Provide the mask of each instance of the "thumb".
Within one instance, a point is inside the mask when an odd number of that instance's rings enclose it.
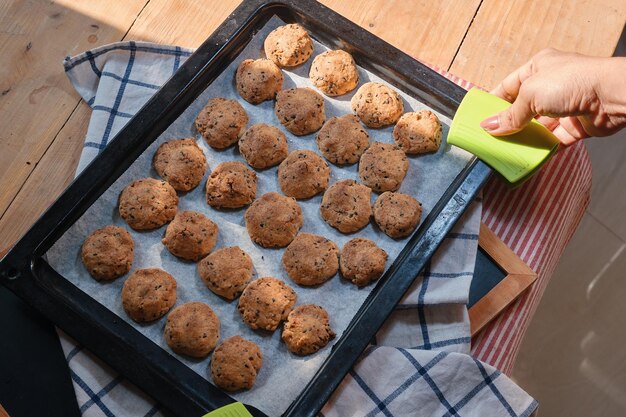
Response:
[[[482,121],[479,125],[490,134],[496,136],[512,134],[522,130],[534,117],[536,113],[533,109],[532,103],[527,94],[523,94],[521,91],[517,98],[509,108],[501,112]]]

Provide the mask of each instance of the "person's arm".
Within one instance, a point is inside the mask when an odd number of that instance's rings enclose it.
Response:
[[[607,136],[626,126],[626,58],[609,58],[593,57],[547,49],[534,56],[531,60],[508,76],[491,93],[513,103],[509,109],[484,120],[481,125],[489,134],[502,135],[513,133],[520,130],[529,123],[532,118],[539,116],[538,120],[549,128],[566,146],[590,136]]]

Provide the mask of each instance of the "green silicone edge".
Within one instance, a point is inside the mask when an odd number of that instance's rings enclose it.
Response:
[[[243,404],[239,402],[235,402],[222,407],[216,410],[209,412],[202,417],[253,417]]]

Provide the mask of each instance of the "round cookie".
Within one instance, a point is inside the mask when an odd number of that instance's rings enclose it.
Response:
[[[403,103],[401,98],[397,92],[384,84],[372,82],[368,82],[361,86],[354,95],[351,100],[351,106],[353,111],[367,127],[378,128],[390,125],[396,122],[400,117],[403,112]]]
[[[276,95],[282,88],[284,78],[280,69],[275,63],[268,59],[259,59],[255,60],[247,59],[240,63],[237,69],[235,80],[238,93],[247,101],[252,104],[258,104],[264,101],[274,99]]]
[[[376,223],[384,233],[393,238],[399,238],[408,236],[413,232],[419,223],[422,210],[421,203],[410,195],[396,192],[385,192],[378,197],[373,206],[374,218]]]
[[[324,93],[328,96],[337,96],[345,94],[353,90],[357,85],[359,81],[359,77],[356,64],[352,56],[348,53],[342,50],[329,50],[315,57],[310,68],[309,77],[312,83]]]
[[[316,142],[319,149],[326,159],[334,164],[339,165],[353,164],[357,162],[363,153],[369,146],[369,136],[355,115],[350,114],[339,117],[334,117],[328,120],[323,126],[317,135]]]
[[[289,131],[295,135],[302,136],[316,131],[321,128],[325,120],[324,99],[316,92],[309,88],[292,88],[294,89],[280,90],[276,96],[275,113],[281,124]]]
[[[257,176],[255,172],[246,167],[243,163],[236,161],[228,161],[218,165],[208,178],[206,186],[206,200],[209,205],[216,208],[239,208],[252,203],[256,196],[257,182]]]
[[[153,321],[160,318],[166,314],[175,303],[177,297],[176,293],[177,285],[176,280],[168,273],[161,269],[154,268],[136,270],[125,282],[123,286],[121,295],[123,308],[132,319],[137,322],[146,322]]]
[[[257,169],[263,169],[277,165],[287,157],[288,153],[288,144],[284,133],[276,127],[265,124],[255,124],[246,130],[239,141],[239,151],[250,166]]]
[[[374,142],[363,154],[360,159],[358,171],[362,182],[376,192],[394,191],[398,189],[406,175],[409,167],[409,163],[405,153],[395,145],[379,142]]]
[[[370,203],[371,193],[371,189],[353,180],[348,179],[334,183],[324,194],[320,208],[322,218],[331,226],[344,233],[351,233],[363,228],[368,224],[372,213]]]
[[[371,240],[364,238],[354,238],[347,242],[342,249],[340,260],[340,270],[343,277],[360,287],[365,286],[381,277],[384,271],[388,255],[384,250],[380,248]]]
[[[422,110],[418,112],[409,112],[402,115],[393,130],[393,137],[396,144],[407,154],[420,154],[432,152],[436,152],[439,148],[442,137],[442,126],[437,116],[432,112],[428,110]]]
[[[274,29],[266,38],[264,42],[264,50],[267,57],[280,67],[293,67],[301,64],[308,60],[313,51],[313,43],[307,31],[301,26],[297,24],[288,24]]]
[[[252,278],[253,272],[253,262],[249,255],[237,246],[222,248],[212,253],[200,261],[197,266],[199,275],[206,286],[214,293],[229,300],[235,299],[245,288]]]
[[[171,185],[176,190],[186,192],[194,188],[201,182],[207,167],[206,157],[193,138],[186,138],[165,142],[159,146],[153,158],[153,165],[157,173]]]
[[[242,134],[248,122],[248,116],[243,107],[235,99],[227,99],[220,97],[216,97],[209,100],[207,104],[199,113],[195,121],[195,126],[208,145],[216,149],[224,149],[237,142],[239,138]]]
[[[270,192],[263,195],[252,204],[247,210],[245,214],[245,221],[247,230],[252,240],[256,243],[267,248],[283,247],[288,245],[295,237],[303,222],[302,210],[294,198],[283,196],[275,192]]]
[[[295,304],[297,295],[293,289],[281,280],[271,277],[264,277],[253,281],[245,288],[239,300],[238,309],[244,322],[252,329],[260,329],[273,331],[277,328],[281,321],[285,320]]]
[[[290,351],[298,355],[309,355],[315,353],[328,344],[330,340],[334,339],[335,335],[330,326],[329,320],[329,316],[325,309],[318,305],[310,304],[305,304],[299,306],[289,313],[282,332],[282,339]]]
[[[304,199],[309,198],[323,191],[327,188],[330,177],[330,168],[324,160],[314,152],[309,150],[297,150],[290,153],[286,159],[281,163],[278,169],[278,180],[281,190],[285,195],[299,199]]]
[[[178,212],[172,222],[167,227],[162,243],[172,254],[180,258],[191,261],[197,261],[209,254],[217,242],[218,227],[215,223],[202,214],[194,211]]]
[[[136,230],[146,230],[158,228],[172,220],[177,212],[178,197],[174,188],[167,181],[161,181],[151,178],[145,178],[134,181],[123,190],[120,196],[119,203],[119,211],[120,215],[127,223],[132,228]]]
[[[283,255],[282,260],[283,265],[287,273],[293,281],[300,285],[307,286],[312,286],[321,284],[331,278],[337,273],[339,266],[339,248],[335,243],[322,236],[306,233],[300,233],[289,245]]]
[[[176,307],[168,316],[166,322],[164,332],[164,338],[171,349],[178,354],[185,355],[196,358],[202,358],[207,356],[215,347],[219,338],[220,332],[220,321],[218,317],[207,304],[200,302],[190,302]]]
[[[134,257],[134,243],[132,237],[125,229],[111,225],[96,230],[86,238],[81,248],[81,259],[90,275],[97,280],[109,281],[119,277],[125,274],[130,270]]]
[[[211,371],[211,376],[214,384],[224,390],[231,392],[252,388],[256,380],[257,375],[261,368],[263,363],[263,356],[258,345],[239,336],[234,336],[227,339],[217,347],[212,355],[210,367]]]

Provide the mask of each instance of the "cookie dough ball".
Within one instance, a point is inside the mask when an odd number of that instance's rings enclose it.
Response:
[[[307,286],[312,286],[321,284],[331,278],[337,273],[339,266],[339,248],[335,243],[322,236],[306,233],[300,233],[289,245],[283,255],[282,260],[283,265],[287,273],[293,281],[300,285]]]
[[[407,154],[420,154],[432,152],[436,152],[439,148],[442,137],[442,126],[437,116],[432,112],[428,110],[422,110],[418,112],[411,112],[403,114],[394,128],[393,133],[393,137],[396,144]]]
[[[211,376],[214,384],[224,390],[231,392],[253,388],[257,375],[261,368],[263,363],[263,357],[260,348],[254,343],[239,336],[234,336],[227,339],[215,349],[211,359]]]
[[[247,284],[251,281],[253,273],[253,262],[249,255],[237,246],[222,248],[212,253],[200,261],[197,266],[199,275],[206,286],[214,293],[229,300],[235,299],[245,288]]]
[[[265,124],[255,124],[246,130],[239,141],[239,151],[250,166],[257,169],[263,169],[277,165],[287,157],[288,153],[288,144],[284,133],[276,127]]]
[[[134,256],[134,243],[131,236],[125,229],[115,226],[106,226],[95,231],[86,238],[81,248],[81,259],[90,275],[97,280],[109,281],[119,277],[125,274],[130,270]]]
[[[280,69],[275,63],[268,59],[259,59],[255,60],[247,59],[241,62],[236,72],[236,87],[239,94],[247,101],[252,104],[258,104],[264,101],[274,99],[277,93],[282,89],[283,81],[283,75]]]
[[[376,192],[394,191],[398,189],[405,177],[409,167],[409,163],[405,153],[396,146],[392,144],[378,142],[374,142],[363,154],[360,159],[358,172],[362,182]]]
[[[219,338],[220,332],[220,322],[218,317],[208,305],[201,302],[190,302],[177,307],[168,315],[165,326],[164,333],[164,338],[171,349],[178,354],[185,355],[196,358],[202,358],[207,356],[215,347]]]
[[[136,230],[147,230],[159,228],[173,219],[177,211],[178,197],[174,188],[167,181],[161,181],[151,178],[144,178],[133,182],[122,191],[119,201],[119,211],[120,215],[127,223],[132,228]]]
[[[328,120],[323,126],[319,132],[316,139],[317,145],[324,157],[334,164],[339,165],[353,164],[357,162],[363,153],[369,146],[369,136],[355,115],[345,115],[341,117],[334,117]]]
[[[141,269],[134,272],[125,282],[122,291],[122,305],[127,314],[136,322],[147,322],[157,320],[166,314],[175,303],[177,297],[176,293],[177,285],[176,280],[168,273],[161,269],[155,268]]]
[[[284,326],[282,334],[282,339],[290,351],[298,355],[309,355],[315,353],[328,344],[330,340],[334,339],[335,335],[330,326],[329,320],[329,316],[325,309],[318,305],[310,304],[304,304],[296,308],[289,314]]]
[[[245,288],[239,300],[238,309],[244,322],[252,329],[260,329],[273,331],[277,328],[281,321],[285,320],[295,304],[297,295],[293,289],[281,280],[271,277],[264,277],[253,281]]]
[[[330,177],[330,169],[326,162],[314,152],[307,150],[297,150],[290,153],[288,157],[281,163],[278,169],[278,180],[281,190],[285,195],[299,199],[304,199],[309,198],[323,191],[327,188]]]
[[[220,97],[215,97],[208,101],[207,105],[200,111],[195,121],[195,126],[208,145],[216,149],[224,149],[236,143],[242,134],[248,122],[248,116],[243,107],[235,99],[227,99]]]
[[[301,64],[308,60],[313,51],[313,43],[307,31],[301,26],[297,24],[288,24],[274,29],[267,37],[264,42],[264,49],[267,57],[280,67],[293,67]]]
[[[410,195],[396,192],[385,192],[379,196],[373,206],[374,218],[377,224],[384,233],[393,238],[399,238],[408,236],[413,232],[419,223],[422,210],[421,203]]]
[[[359,81],[359,77],[356,64],[352,56],[348,53],[342,50],[329,50],[315,57],[312,63],[309,75],[311,82],[325,94],[329,96],[337,96],[345,94],[353,90],[357,85]]]
[[[294,239],[303,222],[302,210],[294,198],[283,196],[275,192],[270,192],[265,194],[255,201],[247,210],[245,214],[245,221],[247,230],[252,240],[256,243],[267,248],[285,247]]]
[[[340,270],[343,277],[360,287],[365,286],[381,277],[385,269],[385,265],[388,257],[387,253],[376,245],[373,241],[365,238],[354,238],[346,243],[342,250],[340,260]]]
[[[190,138],[169,141],[160,145],[153,158],[153,165],[157,173],[171,185],[176,190],[186,192],[194,188],[201,182],[207,167],[206,157],[193,138]]]
[[[177,213],[173,221],[168,226],[164,237],[162,240],[163,245],[174,255],[185,260],[197,261],[210,253],[217,241],[218,227],[215,223],[202,214],[194,211],[184,211]]]
[[[257,182],[257,176],[255,172],[246,167],[243,163],[236,161],[228,161],[218,165],[209,177],[206,186],[206,200],[209,205],[216,208],[239,208],[252,203],[256,196]]]
[[[384,84],[372,82],[368,82],[360,87],[351,100],[351,106],[353,111],[367,127],[378,128],[390,125],[396,122],[400,117],[403,112],[403,103],[401,98],[397,92]]]
[[[324,98],[310,88],[294,88],[292,89],[279,91],[276,96],[275,113],[278,119],[283,126],[292,133],[299,136],[308,134],[319,130],[322,126],[325,120]]]
[[[370,201],[371,195],[371,189],[353,180],[343,180],[335,183],[326,191],[323,197],[320,209],[322,218],[331,226],[344,233],[350,233],[361,229],[367,225],[372,214]]]

